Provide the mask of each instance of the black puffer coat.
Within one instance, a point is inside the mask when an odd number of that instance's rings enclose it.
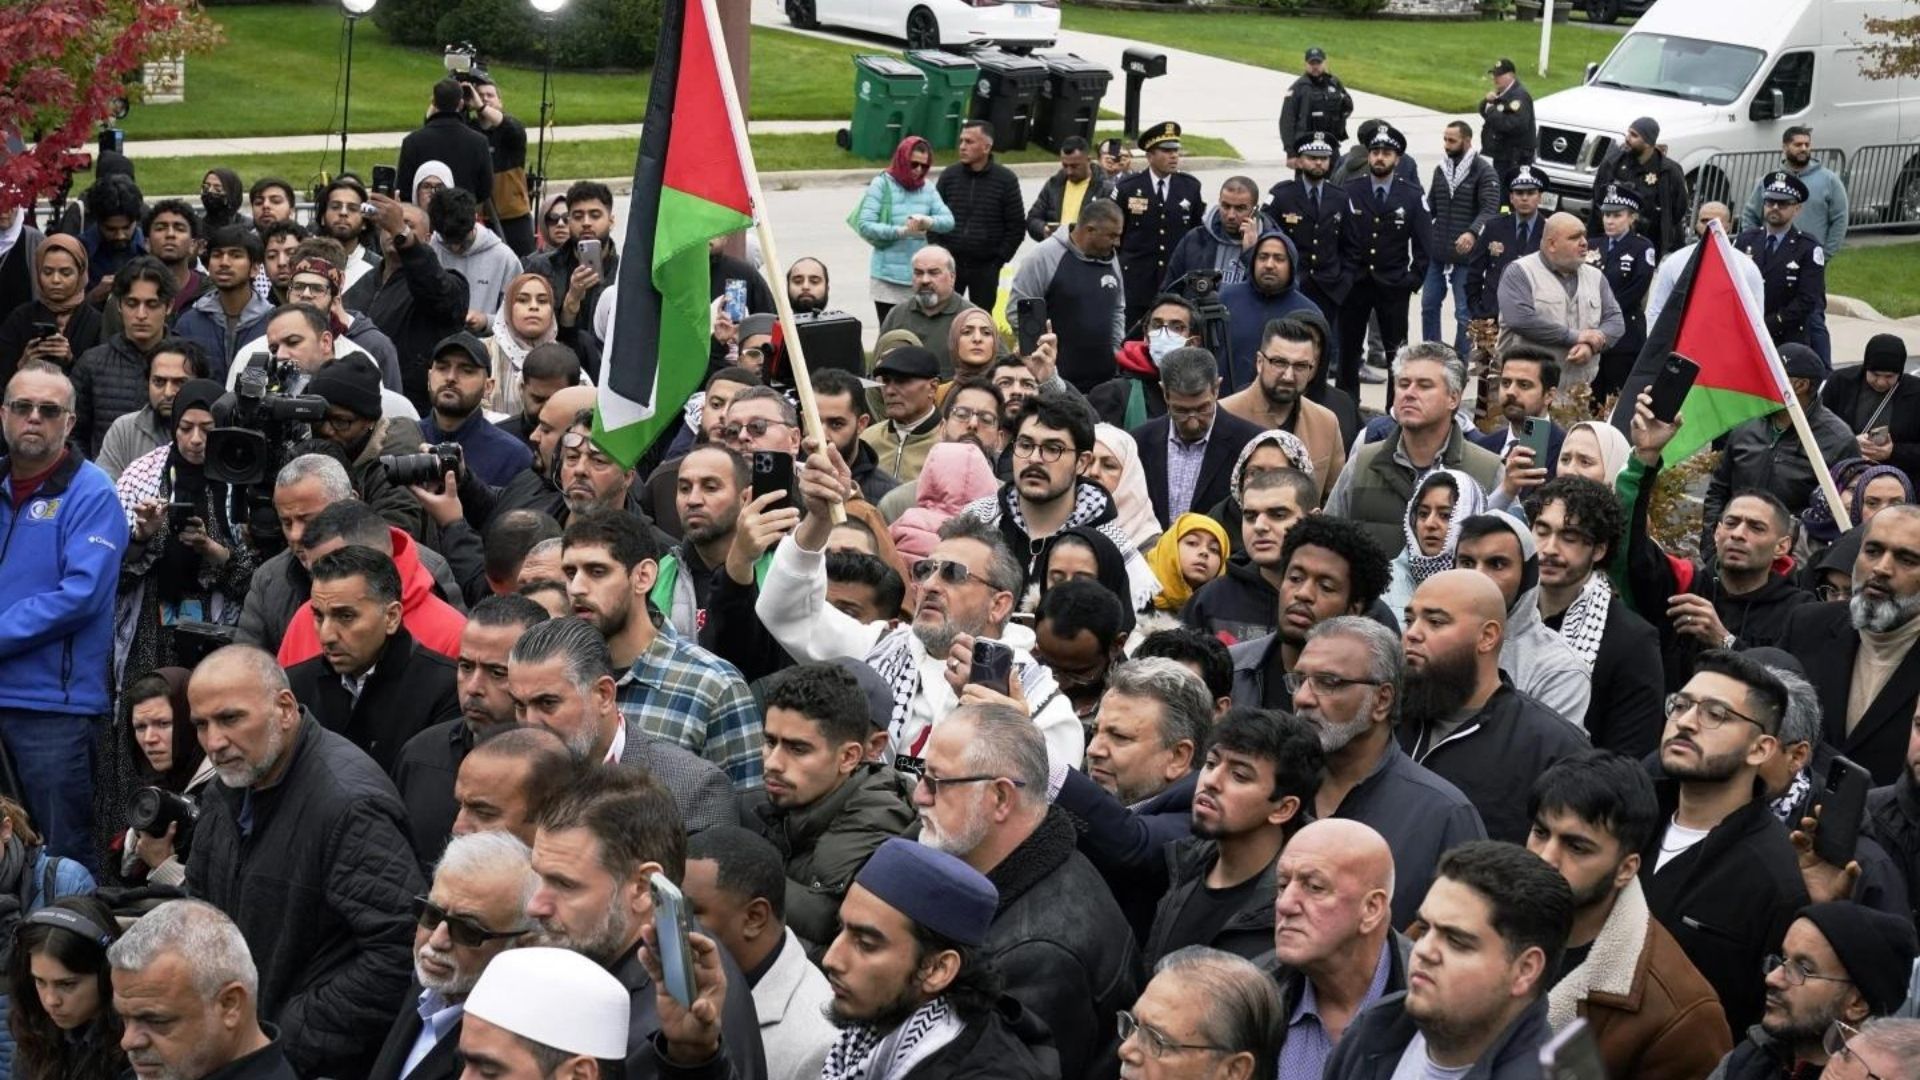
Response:
[[[410,981],[414,930],[410,899],[425,889],[407,834],[405,812],[392,784],[367,755],[304,712],[286,751],[292,758],[280,781],[263,792],[209,785],[187,867],[187,891],[228,913],[240,927],[259,970],[259,1015],[281,1026],[283,1049],[301,1076],[365,1076]],[[239,822],[243,801],[249,803],[251,828],[244,833]]]
[[[122,334],[115,334],[81,355],[70,372],[75,394],[75,426],[72,437],[73,444],[84,447],[89,459],[98,458],[108,430],[118,417],[147,406],[147,356]]]

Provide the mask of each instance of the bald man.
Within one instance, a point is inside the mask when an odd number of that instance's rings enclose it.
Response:
[[[205,789],[186,870],[187,891],[233,916],[259,968],[259,1017],[278,1026],[285,1054],[303,1076],[365,1076],[410,977],[413,899],[424,888],[405,825],[405,810],[389,778],[364,752],[302,711],[272,654],[238,644],[217,650],[195,668],[187,697],[198,736],[219,781]]]
[[[1711,201],[1701,204],[1695,214],[1694,230],[1695,242],[1679,249],[1664,257],[1659,264],[1648,295],[1646,310],[1646,322],[1650,328],[1656,323],[1682,273],[1692,258],[1700,242],[1708,236],[1712,224],[1717,221],[1723,233],[1730,242],[1734,234],[1732,215],[1728,207],[1720,202]],[[1754,297],[1758,298],[1764,295],[1764,278],[1758,266],[1750,257],[1741,255],[1728,261],[1736,274],[1741,277]],[[1729,246],[1729,252],[1739,255]],[[1631,403],[1632,396],[1623,399]]]
[[[1601,270],[1586,261],[1587,247],[1584,224],[1577,216],[1563,212],[1550,216],[1543,229],[1540,250],[1517,259],[1501,276],[1498,293],[1501,330],[1496,349],[1503,355],[1511,345],[1529,344],[1547,351],[1563,365],[1559,385],[1563,391],[1592,382],[1599,356],[1626,331],[1624,316]]]
[[[1499,658],[1505,632],[1505,605],[1499,587],[1478,571],[1449,570],[1426,579],[1407,604],[1403,642],[1406,658],[1405,698],[1398,734],[1401,747],[1418,762],[1456,786],[1478,810],[1489,838],[1522,844],[1530,832],[1527,810],[1531,781],[1556,760],[1588,747],[1584,732],[1535,699],[1513,688],[1500,674]]]
[[[528,437],[534,455],[532,464],[511,478],[504,487],[487,490],[494,496],[490,506],[476,498],[475,483],[462,484],[462,499],[471,498],[467,514],[468,520],[485,521],[489,527],[503,515],[515,509],[529,509],[548,514],[565,522],[565,503],[557,482],[563,434],[573,425],[578,414],[594,407],[598,390],[589,385],[567,386],[550,396],[540,410]]]
[[[1383,996],[1405,990],[1408,943],[1391,925],[1391,901],[1395,886],[1395,861],[1385,837],[1368,825],[1352,820],[1324,819],[1305,826],[1289,842],[1276,864],[1275,949],[1287,1034],[1280,1058],[1280,1076],[1317,1076],[1354,1016]]]

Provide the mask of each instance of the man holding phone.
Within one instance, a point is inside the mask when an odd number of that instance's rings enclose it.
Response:
[[[1560,382],[1561,365],[1550,351],[1525,344],[1513,344],[1501,353],[1497,370],[1498,406],[1506,426],[1487,433],[1474,428],[1464,428],[1466,439],[1500,456],[1505,462],[1505,488],[1515,497],[1531,487],[1554,477],[1565,431],[1551,420],[1547,407]],[[1524,447],[1524,456],[1517,456]]]

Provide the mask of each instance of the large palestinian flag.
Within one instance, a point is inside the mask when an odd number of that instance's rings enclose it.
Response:
[[[595,440],[611,456],[630,469],[663,432],[671,431],[690,395],[698,389],[707,370],[710,333],[708,240],[752,225],[752,209],[745,174],[722,86],[722,56],[704,0],[667,0],[662,4],[660,36],[617,274],[614,318],[605,343],[595,423]]]
[[[1743,422],[1781,410],[1791,398],[1791,386],[1763,320],[1762,298],[1744,290],[1729,260],[1747,258],[1734,250],[1716,221],[1705,239],[1698,244],[1649,336],[1614,413],[1614,424],[1628,431],[1638,393],[1647,387],[1673,351],[1695,360],[1702,370],[1681,408],[1683,425],[1664,451],[1662,465],[1672,467]]]

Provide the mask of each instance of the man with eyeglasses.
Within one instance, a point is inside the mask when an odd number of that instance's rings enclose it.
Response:
[[[95,724],[110,711],[109,671],[113,654],[115,597],[122,558],[128,548],[129,524],[111,478],[66,445],[74,426],[74,390],[65,373],[43,361],[27,361],[5,387],[5,468],[0,478],[0,534],[10,538],[0,579],[0,738],[20,775],[24,803],[52,853],[91,864],[92,772],[89,762]]]
[[[321,236],[305,239],[293,250],[286,290],[287,303],[311,305],[326,314],[336,357],[355,351],[365,352],[379,364],[385,388],[394,392],[389,407],[390,415],[418,415],[399,393],[401,387],[398,354],[392,339],[364,312],[349,309],[344,299],[343,268],[350,262],[343,249],[329,237]],[[238,340],[243,343],[234,355],[241,360],[268,347],[265,321],[272,313],[250,319],[239,327]]]
[[[1283,679],[1292,697],[1285,707],[1315,730],[1326,759],[1326,773],[1311,808],[1315,820],[1351,819],[1384,838],[1393,851],[1390,926],[1404,928],[1414,921],[1440,855],[1459,844],[1487,838],[1479,813],[1459,788],[1408,757],[1394,738],[1404,699],[1405,663],[1398,634],[1366,616],[1341,615],[1313,626],[1293,670]]]
[[[1102,421],[1127,429],[1166,414],[1166,401],[1162,386],[1161,365],[1173,351],[1187,347],[1198,347],[1202,344],[1199,315],[1191,302],[1176,294],[1165,293],[1156,297],[1147,312],[1142,338],[1126,340],[1114,355],[1115,377],[1088,390],[1085,397]]]
[[[1821,1080],[1893,1080],[1897,1077],[1920,1075],[1920,1020],[1905,1018],[1882,1018],[1869,1021],[1858,1029],[1844,1023],[1834,1025],[1823,1040],[1828,1056],[1828,1063]]]
[[[413,982],[367,1080],[457,1080],[462,1070],[458,1049],[465,1002],[492,959],[524,938],[532,928],[525,914],[526,901],[538,884],[528,846],[507,832],[484,832],[452,839],[438,861],[428,894],[413,898],[417,921],[413,937]]]
[[[1658,755],[1663,777],[1655,783],[1663,823],[1647,846],[1640,875],[1649,907],[1717,992],[1733,1032],[1742,1032],[1761,1019],[1764,994],[1755,976],[1765,955],[1777,950],[1794,912],[1807,903],[1807,890],[1786,829],[1770,810],[1758,770],[1774,751],[1788,699],[1784,686],[1763,664],[1740,653],[1716,649],[1701,654],[1686,685],[1666,700],[1667,721]]]
[[[1800,910],[1786,931],[1781,949],[1765,959],[1765,1013],[1713,1072],[1716,1080],[1769,1080],[1824,1066],[1841,1055],[1852,1034],[1870,1019],[1891,1015],[1905,1000],[1909,972],[1917,952],[1912,921],[1845,901],[1812,904]]]
[[[1112,1077],[1117,1040],[1107,1018],[1136,997],[1138,960],[1131,929],[1095,868],[1075,848],[1076,830],[1065,810],[1049,807],[1049,763],[1042,734],[1014,704],[964,704],[936,726],[925,748],[912,798],[921,818],[920,844],[959,858],[994,884],[1001,898],[980,949],[1005,976],[1007,992],[1048,1025],[1060,1056],[1060,1076],[1079,1078]]]
[[[1247,347],[1251,357],[1252,381],[1220,400],[1220,409],[1263,430],[1284,430],[1296,436],[1308,449],[1322,498],[1330,491],[1346,461],[1346,445],[1338,417],[1333,411],[1310,397],[1321,381],[1319,339],[1303,322],[1283,318],[1264,321],[1257,336],[1250,335]]]
[[[1183,949],[1164,958],[1134,1006],[1117,1014],[1123,1076],[1171,1080],[1201,1080],[1213,1077],[1267,1077],[1276,1075],[1276,1059],[1281,1039],[1278,1029],[1284,1017],[1283,1004],[1271,980],[1257,965],[1233,954],[1197,946]]]

